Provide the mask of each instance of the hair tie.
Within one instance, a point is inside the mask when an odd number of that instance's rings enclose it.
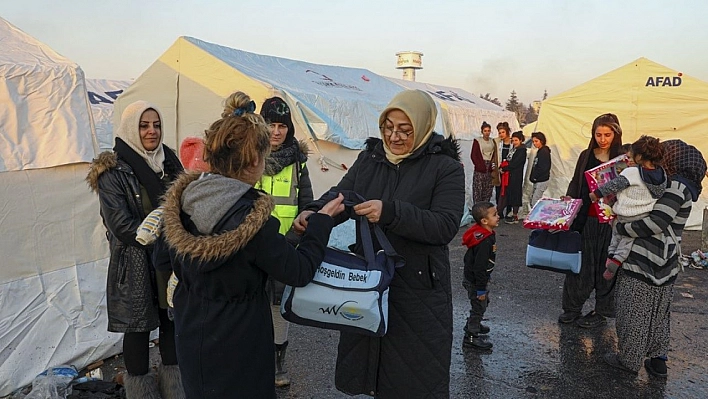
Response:
[[[238,117],[239,117],[246,113],[254,113],[256,109],[256,105],[254,101],[250,101],[246,106],[237,108],[233,111],[232,115]]]

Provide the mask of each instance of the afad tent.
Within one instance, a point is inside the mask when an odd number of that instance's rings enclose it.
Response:
[[[3,237],[0,241],[0,252],[3,258],[0,276],[0,397],[31,382],[36,375],[52,365],[71,364],[81,367],[118,352],[119,335],[106,333],[105,279],[108,260],[108,248],[96,198],[88,189],[84,181],[89,163],[95,155],[95,139],[83,73],[77,65],[0,18],[0,168],[0,229]]]
[[[312,152],[308,165],[316,196],[321,194],[339,181],[347,168],[353,163],[368,137],[379,137],[378,116],[390,99],[397,93],[409,87],[421,88],[431,93],[438,103],[441,111],[436,130],[445,135],[453,134],[468,141],[479,128],[477,119],[489,116],[490,120],[506,120],[506,111],[478,105],[484,101],[475,97],[476,103],[463,101],[462,97],[473,98],[471,94],[455,89],[406,83],[383,77],[365,69],[323,65],[250,53],[206,42],[190,37],[181,37],[146,70],[121,96],[115,103],[114,123],[118,122],[122,110],[130,103],[142,99],[155,103],[161,110],[164,116],[163,130],[167,144],[176,148],[188,136],[201,136],[210,123],[220,117],[225,97],[238,89],[249,94],[259,106],[266,98],[277,95],[285,99],[293,111],[295,128],[298,138],[307,141]],[[462,158],[469,158],[469,150],[464,148]]]
[[[546,194],[556,197],[564,195],[580,152],[587,147],[591,137],[592,122],[597,116],[608,112],[616,114],[619,118],[623,132],[623,142],[631,143],[642,135],[650,135],[664,140],[680,139],[695,146],[707,157],[708,153],[708,83],[693,78],[644,58],[639,59],[544,101],[534,130],[546,133],[549,146],[552,150],[553,163],[549,188]],[[703,210],[708,203],[708,181],[703,181],[703,193],[695,205],[687,224],[688,229],[700,229]]]
[[[94,79],[86,79],[86,84],[88,92],[88,99],[90,103],[94,125],[100,151],[110,150],[114,147],[113,126],[113,105],[118,96],[132,83],[130,81],[120,80]]]

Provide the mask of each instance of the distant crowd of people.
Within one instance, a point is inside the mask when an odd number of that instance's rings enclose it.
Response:
[[[189,146],[181,160],[164,142],[162,114],[156,106],[141,100],[126,107],[116,132],[114,150],[102,153],[93,161],[87,180],[99,197],[100,209],[110,246],[107,292],[109,331],[122,333],[125,364],[124,384],[127,398],[276,398],[275,387],[291,384],[285,364],[289,326],[279,311],[285,285],[300,287],[310,283],[323,259],[331,229],[356,214],[381,227],[406,266],[396,269],[388,294],[389,327],[383,338],[344,332],[340,333],[334,383],[340,392],[384,398],[449,398],[450,368],[453,339],[452,286],[448,245],[457,234],[465,206],[465,175],[455,139],[434,132],[437,108],[429,93],[408,89],[396,95],[379,115],[380,137],[367,139],[365,147],[332,192],[355,191],[366,200],[346,211],[341,194],[333,200],[315,199],[307,167],[307,144],[297,141],[290,106],[280,97],[271,97],[259,106],[243,91],[228,96],[221,117],[211,124],[201,139],[184,141]],[[582,199],[583,206],[572,227],[584,237],[581,273],[565,277],[560,322],[590,328],[605,325],[607,317],[616,317],[619,352],[604,357],[610,366],[636,374],[642,363],[653,375],[666,376],[671,296],[678,268],[677,245],[693,202],[698,197],[705,168],[680,145],[642,136],[627,152],[636,165],[610,184],[591,193],[582,173],[622,153],[622,132],[617,117],[609,113],[596,118],[589,147],[580,154],[566,197]],[[491,125],[484,122],[469,154],[474,165],[471,214],[476,222],[464,234],[464,284],[471,302],[462,346],[483,350],[493,347],[487,338],[492,328],[481,323],[489,302],[489,278],[496,262],[497,242],[494,232],[500,221],[517,224],[522,203],[527,151],[523,132],[512,132],[507,122],[497,124],[498,139],[491,137]],[[528,177],[533,186],[531,204],[543,196],[551,176],[551,151],[542,132],[534,132],[531,140],[537,151]],[[620,217],[615,225],[600,223],[590,204],[600,197],[617,194]],[[161,211],[161,234],[154,244],[143,245],[135,239],[139,225],[159,206]],[[156,375],[149,368],[149,333],[159,326],[161,364]],[[594,310],[582,316],[581,311],[593,290],[596,298]],[[350,250],[362,255],[361,236]],[[657,241],[666,249],[657,254]]]

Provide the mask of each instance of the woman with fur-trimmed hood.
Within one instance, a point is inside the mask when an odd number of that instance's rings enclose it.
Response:
[[[275,206],[274,198],[253,187],[262,177],[270,147],[270,134],[264,119],[255,113],[255,104],[246,94],[238,92],[234,97],[234,110],[212,124],[205,134],[205,158],[210,172],[183,174],[166,193],[163,216],[163,239],[167,243],[174,272],[179,281],[173,296],[178,358],[182,369],[183,385],[187,398],[275,398],[274,337],[269,298],[266,292],[266,282],[269,276],[290,285],[300,287],[310,282],[323,259],[330,232],[334,224],[332,217],[344,210],[342,195],[325,205],[310,219],[311,227],[306,230],[296,250],[279,232],[280,222],[271,214]]]
[[[291,231],[292,222],[299,212],[314,199],[312,187],[306,163],[308,151],[307,144],[303,141],[299,142],[296,138],[290,107],[280,97],[273,97],[265,100],[259,112],[269,126],[271,151],[267,160],[264,174],[255,187],[275,197],[276,205],[272,215],[280,221],[280,233],[286,236],[291,243],[296,244],[298,236]],[[275,348],[275,385],[279,387],[290,385],[290,380],[285,365],[286,350],[288,345],[288,333],[289,323],[280,315],[280,305],[285,285],[272,278],[268,278],[267,289],[271,302],[271,309],[274,326]],[[227,99],[225,113],[233,108],[232,101]]]
[[[121,117],[121,122],[116,132],[114,151],[106,151],[93,161],[87,179],[88,185],[99,195],[100,210],[107,233],[110,251],[107,286],[108,331],[124,333],[123,354],[127,372],[124,379],[127,398],[159,398],[157,380],[149,371],[148,345],[150,332],[160,326],[160,352],[162,360],[159,389],[164,397],[179,398],[183,397],[174,343],[174,326],[167,316],[166,287],[170,271],[161,272],[154,269],[152,258],[153,247],[142,245],[136,241],[136,231],[146,216],[160,204],[160,199],[169,185],[183,169],[179,160],[173,151],[163,143],[162,117],[156,106],[144,101],[137,101],[127,106]]]
[[[421,90],[406,90],[396,95],[380,115],[381,139],[369,138],[365,149],[333,191],[353,190],[368,200],[355,206],[354,211],[382,228],[397,253],[405,258],[406,264],[396,270],[388,292],[389,323],[386,335],[380,338],[341,332],[339,341],[335,381],[337,389],[348,394],[364,394],[382,398],[449,398],[449,389],[452,340],[452,302],[448,244],[458,232],[465,201],[465,178],[456,141],[433,132],[438,111],[431,96]],[[295,219],[294,227],[300,231],[307,225],[307,217],[324,204],[321,199],[312,204]],[[363,253],[358,236],[352,250],[357,253]],[[336,220],[343,223],[344,216]]]

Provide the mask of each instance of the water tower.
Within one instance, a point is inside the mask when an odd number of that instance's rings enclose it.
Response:
[[[397,64],[396,69],[403,69],[403,79],[409,81],[415,81],[415,74],[417,69],[422,69],[422,59],[423,53],[415,51],[405,51],[396,53],[397,59]]]

